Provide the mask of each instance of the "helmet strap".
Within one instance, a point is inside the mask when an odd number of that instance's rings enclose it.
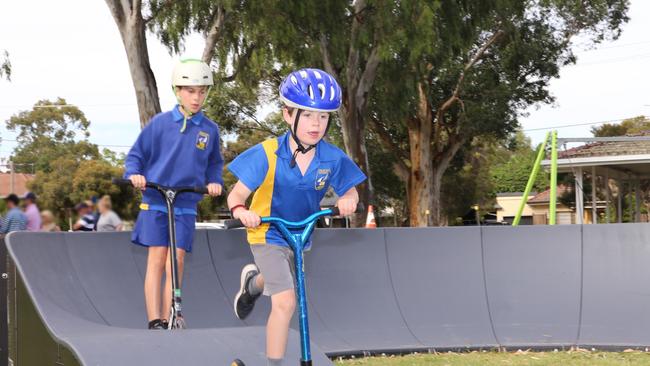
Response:
[[[180,130],[180,133],[184,133],[185,129],[186,131],[187,124],[188,114],[190,119],[191,118],[196,114],[189,111],[187,111],[183,106],[180,99],[176,94],[176,86],[172,86],[172,88],[176,97],[178,104],[183,112],[184,117],[182,126]],[[212,86],[208,86],[207,90],[206,91],[206,98],[207,100],[207,95],[210,91]],[[178,87],[182,88],[182,85]]]
[[[305,154],[317,145],[310,145],[306,147],[302,144],[297,136],[298,124],[299,120],[302,110],[298,108],[296,111],[296,115],[294,120],[293,129],[294,130],[290,130],[293,139],[297,145],[297,149],[293,152],[291,161],[290,162],[290,167],[292,168],[296,166],[296,157],[299,152]]]

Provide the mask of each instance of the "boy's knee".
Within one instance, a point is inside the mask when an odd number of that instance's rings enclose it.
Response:
[[[166,252],[157,251],[155,252],[151,252],[149,256],[148,262],[152,265],[158,268],[162,268],[165,266],[166,262]]]
[[[282,293],[275,299],[273,299],[272,304],[273,309],[281,312],[285,314],[291,314],[295,311],[296,305],[296,299],[293,290],[288,290],[291,292],[286,293]]]

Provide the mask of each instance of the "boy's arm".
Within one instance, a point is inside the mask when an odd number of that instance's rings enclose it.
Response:
[[[149,157],[151,149],[152,131],[153,119],[140,133],[136,141],[125,158],[125,171],[123,177],[126,179],[130,179],[134,187],[144,190],[146,183],[146,179],[143,174],[145,164]]]
[[[249,210],[245,207],[245,203],[252,192],[249,188],[240,181],[238,181],[233,188],[228,196],[227,200],[228,206],[234,219],[239,219],[243,225],[250,228],[259,226],[260,222],[260,217],[256,213]]]
[[[224,162],[221,153],[221,146],[219,138],[217,137],[217,143],[213,145],[213,150],[208,159],[208,163],[206,171],[206,181],[208,184],[212,183],[216,183],[223,186],[223,180],[222,175]]]
[[[356,187],[352,187],[343,195],[339,197],[339,199],[337,202],[337,206],[339,209],[341,216],[347,216],[353,214],[356,210],[359,200],[358,191],[357,193]]]
[[[210,155],[208,159],[208,164],[206,170],[206,180],[207,184],[208,192],[211,196],[219,196],[222,192],[223,180],[222,175],[224,162],[220,150],[220,142],[217,137],[217,143],[213,147],[213,151]]]
[[[125,158],[125,167],[124,178],[128,179],[132,175],[143,175],[144,166],[149,157],[151,149],[152,132],[153,128],[152,127],[153,121],[151,121],[141,132]]]

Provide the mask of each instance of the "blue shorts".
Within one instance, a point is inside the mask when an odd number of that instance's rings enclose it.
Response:
[[[168,219],[167,213],[154,210],[141,210],[138,215],[132,235],[131,241],[135,244],[149,247],[152,246],[169,246]],[[196,216],[192,215],[175,215],[176,244],[177,248],[181,248],[191,253],[195,228]]]

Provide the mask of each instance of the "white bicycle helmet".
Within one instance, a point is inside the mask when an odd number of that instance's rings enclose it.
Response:
[[[172,86],[176,87],[183,86],[213,86],[213,76],[210,67],[203,61],[196,59],[185,59],[176,64],[172,73]]]

